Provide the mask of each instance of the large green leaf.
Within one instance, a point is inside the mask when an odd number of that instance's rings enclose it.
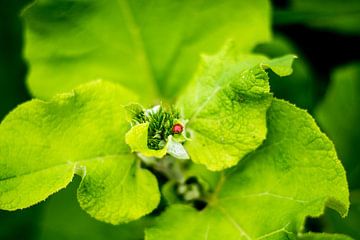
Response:
[[[38,97],[47,98],[55,93],[71,89],[78,84],[99,78],[120,83],[129,88],[136,91],[148,102],[152,102],[151,97],[157,96],[174,97],[176,92],[190,79],[199,60],[199,55],[204,52],[215,52],[229,38],[235,39],[243,51],[248,51],[259,42],[267,41],[270,36],[270,14],[268,1],[262,0],[247,1],[243,0],[215,1],[189,0],[184,1],[162,0],[158,1],[152,0],[143,1],[133,0],[82,1],[68,0],[36,0],[23,14],[26,26],[26,40],[25,55],[30,65],[30,73],[28,79],[28,84],[32,93]]]
[[[156,178],[146,170],[141,169],[125,143],[125,134],[130,127],[125,118],[125,109],[121,105],[137,98],[133,94],[115,84],[98,81],[78,88],[69,93],[58,95],[48,102],[34,100],[21,105],[6,117],[0,126],[0,209],[13,210],[27,207],[45,199],[51,194],[66,186],[72,179],[75,172],[83,178],[78,191],[78,198],[81,206],[91,215],[100,220],[112,223],[125,222],[136,219],[150,212],[158,205],[159,195]]]
[[[270,60],[260,55],[241,55],[233,45],[227,45],[221,52],[214,56],[205,56],[199,71],[185,92],[178,101],[178,106],[184,118],[188,120],[187,129],[191,136],[191,141],[186,142],[185,147],[194,162],[203,164],[212,170],[221,170],[235,165],[244,156],[258,147],[266,137],[266,112],[271,103],[272,99],[266,68],[270,67],[273,71],[282,76],[291,74],[291,66],[294,56],[289,55],[281,58]]]
[[[339,211],[342,216],[346,216],[349,203],[347,185],[344,169],[337,157],[333,144],[319,129],[309,114],[285,102],[278,100],[274,100],[268,112],[268,133],[267,138],[262,146],[250,155],[235,168],[231,169],[223,175],[216,189],[208,201],[208,206],[200,212],[188,206],[182,205],[173,205],[159,218],[155,226],[146,230],[147,240],[178,239],[228,239],[288,239],[294,237],[302,230],[305,216],[318,216],[323,213],[325,205]]]

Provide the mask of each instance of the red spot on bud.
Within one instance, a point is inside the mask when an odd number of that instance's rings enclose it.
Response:
[[[180,124],[179,123],[175,124],[172,128],[172,132],[175,134],[180,134],[183,130],[183,126]]]

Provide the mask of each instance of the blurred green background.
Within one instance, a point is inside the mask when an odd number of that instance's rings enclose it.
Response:
[[[273,2],[273,25],[274,37],[272,42],[257,46],[255,51],[274,57],[289,53],[296,53],[300,58],[295,62],[293,75],[284,79],[271,75],[271,86],[275,96],[288,100],[300,107],[307,109],[314,116],[321,127],[334,142],[339,155],[347,171],[352,203],[348,218],[342,219],[330,209],[321,219],[309,219],[306,226],[308,230],[344,233],[360,240],[360,129],[357,125],[360,121],[360,0],[278,0]],[[0,239],[83,239],[143,239],[142,229],[151,223],[150,217],[127,225],[113,226],[98,222],[81,210],[76,201],[74,192],[78,183],[78,178],[67,189],[32,208],[14,212],[0,211]],[[30,98],[25,85],[27,66],[22,56],[23,41],[22,24],[19,15],[22,8],[31,1],[28,0],[1,0],[0,5],[0,119],[18,104]]]

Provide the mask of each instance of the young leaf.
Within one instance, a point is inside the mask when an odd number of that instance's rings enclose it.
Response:
[[[167,152],[167,145],[163,148],[159,150],[150,149],[147,144],[149,123],[144,123],[133,126],[126,134],[125,139],[126,142],[130,147],[133,152],[138,152],[147,157],[155,157],[160,158],[164,156]]]
[[[259,55],[240,55],[233,45],[229,44],[217,55],[210,57],[204,57],[200,70],[185,93],[178,101],[178,106],[182,113],[184,118],[188,119],[187,130],[191,134],[192,141],[185,142],[185,146],[193,162],[204,164],[209,170],[221,170],[236,165],[241,158],[258,147],[266,137],[266,112],[272,100],[267,74],[264,69],[271,68],[275,72],[283,76],[291,73],[291,66],[294,56],[289,55],[278,59],[271,60]]]
[[[174,140],[173,136],[170,136],[168,141],[167,148],[167,153],[174,157],[178,159],[189,159],[189,157],[184,147],[181,143]]]
[[[8,115],[0,126],[0,209],[11,210],[25,208],[45,199],[50,195],[64,187],[72,180],[74,172],[84,178],[79,188],[78,198],[82,207],[91,215],[100,220],[112,223],[124,222],[136,219],[150,212],[157,206],[159,199],[159,193],[155,177],[146,170],[140,168],[126,143],[124,137],[130,126],[125,119],[125,111],[122,104],[137,100],[134,95],[121,87],[107,82],[97,81],[78,88],[70,93],[58,95],[48,102],[34,100],[21,105]]]
[[[268,112],[268,135],[263,145],[257,150],[251,154],[235,168],[228,171],[220,180],[212,196],[208,201],[208,206],[203,210],[199,212],[189,206],[181,205],[173,205],[160,217],[154,226],[146,230],[146,240],[181,239],[281,239],[293,238],[302,230],[304,221],[307,216],[318,216],[323,213],[325,205],[332,208],[345,217],[349,205],[347,185],[344,169],[337,158],[333,144],[319,129],[309,114],[283,101],[274,100]]]
[[[31,91],[37,97],[48,98],[56,93],[69,90],[81,83],[97,79],[105,79],[119,83],[130,89],[139,93],[143,101],[152,102],[154,96],[175,97],[177,91],[181,89],[191,77],[199,61],[199,54],[205,52],[213,52],[219,49],[226,40],[231,38],[237,41],[241,49],[248,52],[258,43],[267,41],[270,37],[270,3],[265,0],[241,1],[237,0],[219,1],[212,0],[207,2],[189,0],[181,1],[164,0],[160,1],[115,0],[99,1],[37,0],[23,12],[26,29],[25,36],[26,42],[25,55],[30,65],[28,84]]]

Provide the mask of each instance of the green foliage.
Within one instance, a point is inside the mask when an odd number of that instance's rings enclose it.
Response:
[[[180,117],[179,112],[173,109],[169,111],[165,110],[163,106],[159,105],[154,107],[153,109],[147,110],[144,109],[140,106],[132,104],[128,108],[132,114],[131,123],[135,125],[143,123],[148,123],[147,146],[151,149],[158,150],[163,149],[165,145],[167,140],[170,135],[174,135],[172,128]]]
[[[117,85],[103,82],[94,82],[78,88],[70,93],[58,95],[48,102],[34,100],[21,105],[4,119],[0,128],[0,154],[1,158],[0,179],[0,209],[13,210],[27,207],[45,199],[51,194],[65,187],[72,179],[75,173],[83,178],[78,191],[78,198],[81,206],[91,215],[100,220],[113,223],[125,222],[136,219],[152,211],[158,205],[159,195],[155,177],[146,170],[141,169],[133,156],[129,154],[129,149],[125,142],[125,135],[129,127],[124,117],[125,111],[121,104],[136,99],[133,94]]]
[[[215,56],[205,58],[197,74],[182,97],[177,102],[183,117],[188,120],[186,130],[190,133],[191,141],[186,142],[185,147],[194,162],[204,164],[211,170],[221,170],[235,165],[244,156],[258,147],[266,137],[266,112],[272,101],[266,68],[270,67],[280,75],[286,75],[291,73],[291,65],[293,56],[270,60],[262,56],[254,55],[242,55],[230,45]]]
[[[238,166],[219,175],[208,171],[194,168],[193,173],[205,191],[188,188],[179,203],[185,204],[199,197],[207,206],[201,213],[186,205],[172,206],[159,220],[147,233],[149,239],[166,239],[177,232],[178,239],[196,239],[201,234],[217,240],[224,232],[229,239],[244,238],[275,236],[295,236],[300,233],[306,216],[318,216],[322,214],[326,205],[346,216],[349,203],[345,173],[337,158],[333,145],[319,130],[310,116],[305,112],[287,103],[272,98],[265,69],[269,68],[281,76],[292,73],[291,66],[294,56],[286,56],[270,60],[263,56],[239,54],[236,49],[228,46],[217,55],[206,57],[198,75],[178,103],[181,108],[180,117],[189,119],[186,126],[191,138],[185,145],[192,160],[197,163],[199,156],[205,155],[203,164],[212,170],[219,170],[235,165],[240,159],[244,158]],[[137,219],[153,210],[160,203],[156,179],[148,170],[140,168],[140,159],[130,153],[129,144],[132,151],[139,152],[142,156],[162,158],[169,148],[155,150],[148,147],[149,122],[132,125],[131,116],[137,122],[155,115],[154,109],[139,118],[140,105],[126,103],[136,101],[136,96],[116,84],[99,81],[84,85],[67,94],[58,95],[48,102],[36,100],[23,104],[6,117],[0,127],[2,168],[0,186],[2,192],[0,201],[2,209],[12,210],[29,206],[38,202],[67,185],[75,173],[83,178],[78,190],[78,198],[81,207],[96,219],[115,224]],[[206,127],[210,141],[220,136],[223,142],[202,142],[197,139],[199,130]],[[180,232],[182,222],[170,222],[173,217],[183,217],[187,225],[193,218],[192,228]],[[153,171],[159,170],[159,163],[170,160],[164,159],[152,161],[148,167]],[[254,131],[261,126],[261,138],[253,145]],[[171,180],[174,174],[166,166],[164,170]],[[243,146],[248,147],[246,152],[237,151]],[[174,178],[182,185],[185,178]],[[237,141],[244,141],[236,147],[231,147]],[[21,151],[17,151],[22,145],[29,146]],[[47,184],[38,186],[46,178]],[[271,222],[258,223],[271,218]],[[167,121],[159,121],[166,125]],[[18,138],[20,131],[22,138]]]
[[[208,205],[203,211],[199,212],[192,208],[182,205],[175,205],[169,208],[157,221],[155,225],[146,231],[147,239],[223,239],[292,239],[302,230],[302,226],[306,216],[318,216],[323,213],[324,206],[329,206],[345,217],[349,205],[345,174],[344,170],[336,156],[335,150],[331,142],[319,129],[309,114],[285,102],[278,100],[274,100],[269,110],[268,117],[268,135],[263,145],[245,159],[235,168],[225,172],[219,181],[213,193],[209,198]],[[171,219],[182,219],[176,222]]]
[[[167,145],[160,149],[152,149],[148,146],[148,142],[149,136],[148,137],[149,127],[149,123],[144,123],[133,126],[126,135],[126,142],[131,148],[133,152],[139,152],[146,157],[153,157],[162,158],[167,152]]]
[[[39,203],[71,183],[77,174],[81,179],[77,192],[77,198],[81,208],[95,219],[112,224],[124,224],[117,228],[96,222],[92,219],[86,220],[73,200],[74,194],[66,196],[60,202],[61,208],[47,207],[41,239],[58,237],[52,226],[60,224],[65,230],[61,237],[98,239],[100,231],[107,231],[107,236],[130,239],[142,238],[144,229],[147,240],[178,239],[350,239],[342,235],[305,233],[304,224],[307,216],[320,217],[328,206],[345,218],[349,207],[349,195],[345,171],[337,157],[333,144],[319,129],[310,115],[285,101],[274,98],[270,90],[269,77],[275,74],[281,77],[291,75],[294,54],[271,59],[249,52],[256,44],[270,39],[269,3],[265,0],[247,1],[134,1],[93,1],[37,0],[22,13],[27,28],[25,54],[30,66],[28,85],[32,93],[46,101],[36,99],[20,105],[6,117],[0,126],[0,209],[13,211]],[[74,219],[81,229],[89,229],[88,236],[75,234],[70,222],[63,221],[68,202],[75,212]],[[175,108],[157,108],[174,103]],[[182,130],[178,133],[173,129],[178,123]],[[211,55],[227,43],[218,54]]]
[[[270,34],[270,13],[269,4],[267,0],[241,1],[233,0],[221,2],[214,0],[204,2],[191,0],[181,1],[170,1],[166,0],[156,1],[138,1],[134,0],[118,1],[114,0],[98,1],[36,0],[30,7],[25,10],[23,15],[26,27],[25,36],[26,40],[25,55],[30,64],[30,72],[28,78],[28,86],[35,97],[48,98],[57,93],[67,91],[82,83],[98,79],[102,79],[119,83],[130,89],[139,92],[143,102],[152,103],[153,97],[174,98],[178,92],[190,80],[199,61],[200,54],[205,52],[212,53],[218,50],[227,39],[231,38],[237,41],[241,49],[247,52],[258,43],[269,40]]]

